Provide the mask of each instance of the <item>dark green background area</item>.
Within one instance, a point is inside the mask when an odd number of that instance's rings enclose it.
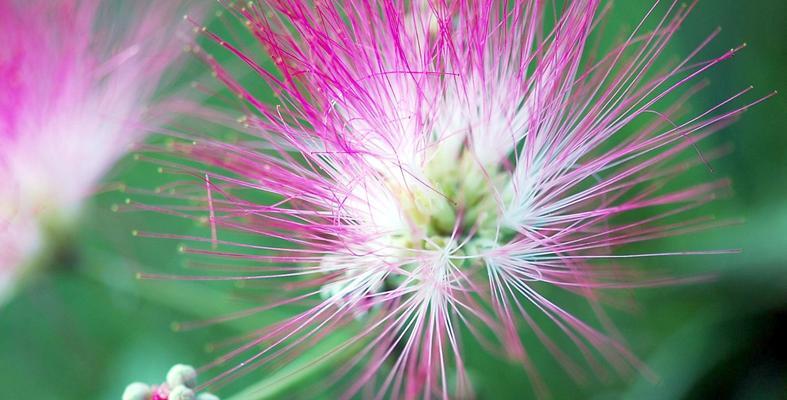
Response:
[[[744,217],[745,223],[696,235],[661,240],[647,248],[686,249],[743,248],[742,254],[653,260],[637,262],[644,269],[668,262],[672,268],[691,273],[715,273],[717,279],[707,284],[642,290],[631,295],[637,306],[633,311],[612,313],[631,350],[645,361],[658,378],[654,383],[639,375],[574,384],[531,333],[524,332],[522,337],[554,398],[629,399],[787,399],[787,260],[787,117],[787,98],[782,93],[744,113],[738,122],[700,144],[703,150],[732,144],[734,152],[712,163],[715,172],[700,169],[685,179],[696,181],[732,177],[734,195],[711,204],[703,210],[720,218]],[[118,399],[125,385],[132,381],[160,382],[169,366],[177,362],[201,364],[212,358],[205,345],[265,324],[270,315],[188,332],[173,332],[171,322],[203,319],[241,309],[250,303],[234,296],[233,285],[204,285],[192,282],[141,281],[134,278],[138,271],[172,273],[182,271],[185,257],[178,252],[179,241],[133,237],[132,230],[205,234],[205,228],[181,219],[140,212],[114,213],[110,207],[133,195],[110,191],[91,200],[73,238],[73,255],[53,264],[47,274],[34,281],[0,311],[0,399]],[[748,48],[705,75],[712,85],[688,103],[692,110],[703,110],[752,84],[751,100],[777,90],[787,93],[787,3],[783,0],[738,1],[732,0],[702,0],[669,46],[667,59],[687,53],[718,25],[724,30],[703,54],[709,56],[746,42]],[[498,359],[471,343],[466,344],[470,373],[481,399],[531,399],[533,391],[521,367]],[[151,188],[174,178],[157,173],[156,167],[126,157],[106,181]],[[612,33],[634,26],[651,2],[621,0],[616,3],[607,23]],[[218,393],[227,396],[259,380],[271,378],[271,371],[261,370]],[[269,394],[273,398],[292,399],[296,394],[285,384]],[[317,382],[327,372],[318,370],[298,385]]]

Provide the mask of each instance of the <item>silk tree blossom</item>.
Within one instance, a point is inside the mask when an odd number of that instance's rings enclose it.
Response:
[[[31,258],[45,246],[45,230],[72,224],[84,199],[93,192],[99,179],[117,159],[161,119],[146,109],[167,66],[181,53],[182,43],[174,35],[180,16],[177,12],[177,2],[125,5],[93,0],[37,0],[29,1],[1,0],[0,5],[0,35],[4,38],[0,50],[0,179],[3,183],[0,196],[0,293],[5,292]]]
[[[500,343],[512,359],[522,364],[538,395],[548,392],[520,334],[534,334],[574,379],[584,380],[586,367],[601,375],[609,367],[620,373],[647,370],[625,347],[601,306],[607,290],[680,283],[686,280],[637,270],[633,258],[734,252],[727,250],[627,253],[624,245],[711,228],[720,223],[705,217],[684,217],[726,191],[728,182],[709,173],[710,182],[680,188],[676,177],[692,167],[704,170],[721,151],[700,152],[696,144],[754,103],[731,107],[750,87],[703,112],[686,114],[685,102],[702,87],[702,73],[733,56],[740,47],[703,59],[715,31],[684,59],[671,63],[662,60],[665,48],[692,8],[670,2],[647,10],[641,23],[609,51],[598,55],[589,44],[604,11],[595,0],[569,1],[555,15],[548,1],[402,2],[391,0],[343,2],[273,0],[226,5],[256,40],[252,47],[201,29],[212,43],[196,50],[231,94],[225,106],[196,113],[214,127],[238,118],[240,138],[223,141],[209,135],[179,135],[161,152],[180,155],[189,162],[158,161],[167,169],[201,178],[198,186],[179,181],[163,192],[168,198],[190,202],[181,206],[134,205],[203,221],[211,230],[210,238],[139,232],[140,236],[176,238],[195,242],[182,250],[226,260],[199,268],[214,268],[218,273],[183,276],[144,275],[150,278],[261,281],[262,305],[230,315],[181,325],[185,329],[299,306],[299,313],[224,344],[238,346],[203,368],[218,371],[206,387],[267,365],[273,368],[334,335],[348,338],[318,358],[350,353],[333,378],[351,375],[342,397],[399,398],[472,397],[461,343],[474,339],[494,349]],[[580,321],[555,292],[564,290],[591,305],[598,321]],[[228,51],[259,77],[257,85],[215,58]],[[249,240],[221,239],[229,231],[241,232]],[[265,99],[262,88],[269,89],[275,101]]]

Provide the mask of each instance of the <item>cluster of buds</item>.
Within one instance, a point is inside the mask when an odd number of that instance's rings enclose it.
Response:
[[[179,364],[175,364],[168,372],[166,376],[166,380],[163,384],[156,386],[138,382],[134,382],[126,387],[122,396],[122,400],[219,400],[218,396],[208,393],[196,394],[197,380],[197,373],[195,369],[189,365]]]

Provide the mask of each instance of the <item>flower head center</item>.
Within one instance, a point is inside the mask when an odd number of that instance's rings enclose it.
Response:
[[[401,209],[409,225],[411,233],[407,238],[406,247],[413,249],[433,249],[437,246],[448,246],[452,243],[460,243],[485,238],[500,236],[499,223],[505,198],[505,188],[509,178],[508,174],[496,167],[484,167],[475,159],[470,151],[465,149],[460,154],[449,157],[439,153],[425,165],[425,182],[419,182],[406,188],[394,187],[392,189],[400,203]]]

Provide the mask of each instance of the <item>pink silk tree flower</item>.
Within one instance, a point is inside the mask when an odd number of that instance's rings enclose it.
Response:
[[[298,312],[224,344],[237,346],[200,370],[217,372],[201,388],[224,382],[264,366],[275,369],[305,350],[328,342],[331,335],[348,338],[330,347],[320,359],[349,354],[326,382],[342,383],[341,397],[440,398],[473,397],[462,344],[474,339],[522,364],[538,395],[548,393],[521,334],[533,334],[575,380],[584,380],[586,366],[598,374],[647,370],[625,346],[602,308],[611,290],[694,281],[680,276],[662,276],[635,268],[636,257],[729,253],[735,250],[632,252],[625,245],[712,228],[720,223],[695,214],[698,208],[725,192],[729,182],[722,178],[686,187],[681,174],[694,166],[706,174],[709,161],[724,151],[701,152],[696,144],[761,99],[730,107],[749,87],[705,111],[687,115],[685,102],[702,87],[703,72],[732,57],[740,48],[700,57],[716,31],[685,58],[671,63],[661,60],[665,48],[693,6],[655,5],[622,41],[604,52],[591,49],[605,10],[594,0],[567,1],[562,6],[536,0],[428,1],[324,1],[272,0],[225,4],[255,40],[244,46],[238,35],[221,36],[201,27],[210,42],[196,50],[226,89],[215,96],[227,103],[196,113],[211,127],[238,121],[236,138],[225,140],[200,132],[175,137],[168,147],[150,150],[183,157],[183,163],[157,158],[164,168],[198,177],[199,185],[182,180],[168,187],[165,197],[189,203],[137,207],[193,218],[210,226],[210,238],[137,231],[138,236],[174,238],[193,242],[183,252],[221,259],[198,267],[216,270],[204,275],[142,275],[152,279],[239,280],[261,300],[260,306],[210,320],[179,325],[184,329],[266,313],[275,308]],[[583,321],[569,311],[571,294],[598,316],[595,321]],[[258,79],[256,83],[226,60],[227,54],[238,58]]]
[[[182,24],[176,2],[138,3],[105,2],[98,0],[0,0],[0,35],[4,43],[0,47],[0,179],[3,183],[0,191],[0,293],[6,292],[25,265],[45,244],[44,231],[55,225],[71,225],[83,202],[112,164],[162,118],[147,110],[164,71],[182,51],[183,42],[174,37],[175,27]]]

